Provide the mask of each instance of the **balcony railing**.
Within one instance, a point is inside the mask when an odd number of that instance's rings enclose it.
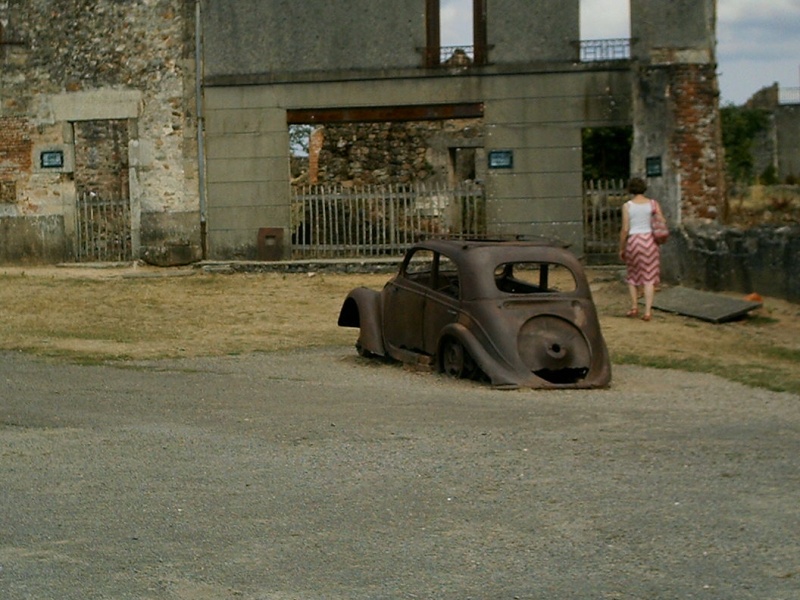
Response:
[[[474,50],[474,46],[443,46],[439,48],[439,64],[443,66],[463,67],[472,65],[475,55]]]
[[[589,62],[629,60],[631,56],[631,41],[628,37],[618,39],[584,40],[580,41],[580,58],[581,62]]]

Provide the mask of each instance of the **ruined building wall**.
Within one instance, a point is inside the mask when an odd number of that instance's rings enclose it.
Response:
[[[322,142],[315,162],[315,183],[334,183],[346,185],[403,184],[418,182],[428,182],[446,185],[460,182],[466,179],[479,179],[479,171],[483,164],[460,167],[457,163],[458,150],[474,149],[483,145],[483,125],[481,119],[455,119],[451,120],[386,123],[365,123],[329,124],[317,130]]]
[[[632,152],[631,173],[638,175],[648,175],[650,194],[660,200],[671,224],[676,227],[685,219],[703,218],[724,219],[726,212],[724,181],[724,162],[719,115],[719,93],[716,72],[715,44],[716,0],[676,0],[669,2],[655,2],[651,0],[631,0],[631,15],[635,77],[634,96],[634,143]]]
[[[28,138],[29,152],[0,139],[0,178],[4,191],[0,206],[0,218],[31,218],[47,214],[61,221],[65,260],[70,259],[74,246],[75,201],[78,193],[96,187],[105,194],[114,189],[131,200],[134,244],[140,252],[159,251],[171,242],[187,243],[199,248],[198,217],[197,152],[194,107],[194,3],[187,0],[132,0],[122,3],[112,0],[0,0],[0,21],[3,39],[0,45],[0,112],[5,138]],[[64,163],[61,167],[44,167],[38,162],[42,150],[63,151]],[[84,169],[91,162],[105,167],[115,181],[100,181]],[[18,258],[19,253],[9,249],[0,259]],[[110,149],[103,157],[96,156],[99,147]]]

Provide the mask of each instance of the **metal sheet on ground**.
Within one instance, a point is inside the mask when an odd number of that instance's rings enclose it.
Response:
[[[714,323],[720,323],[735,320],[743,317],[749,312],[762,306],[761,302],[742,300],[715,293],[683,287],[675,287],[662,290],[656,294],[653,305],[655,309],[691,317]]]

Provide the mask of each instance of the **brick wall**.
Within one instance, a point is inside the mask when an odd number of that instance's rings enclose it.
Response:
[[[725,218],[724,185],[724,157],[722,149],[718,107],[718,92],[714,65],[687,64],[671,66],[671,94],[675,122],[670,143],[680,176],[682,203],[682,214],[684,218]]]
[[[17,199],[17,179],[20,173],[30,172],[32,167],[32,129],[28,119],[19,117],[0,117],[0,203],[14,203]]]

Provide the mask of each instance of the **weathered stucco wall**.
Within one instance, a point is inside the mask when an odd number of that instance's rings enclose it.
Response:
[[[558,238],[581,248],[583,238],[581,132],[583,127],[630,124],[631,117],[629,64],[592,66],[578,63],[579,1],[546,0],[533,6],[526,0],[487,2],[488,64],[464,69],[421,69],[426,41],[424,2],[374,0],[343,4],[316,1],[290,6],[283,0],[245,0],[232,9],[209,5],[204,17],[207,83],[206,98],[209,256],[220,258],[255,258],[258,229],[268,227],[287,227],[290,223],[287,111],[468,104],[483,106],[484,142],[475,154],[486,158],[494,149],[513,153],[512,169],[484,169],[488,224],[491,234],[539,235]],[[306,23],[297,35],[286,34],[308,10],[323,17]],[[384,26],[371,23],[390,13],[396,30],[387,34]]]
[[[205,59],[206,76],[212,81],[250,76],[252,82],[282,81],[309,77],[324,72],[335,77],[356,71],[374,71],[384,69],[418,69],[423,65],[426,43],[426,2],[422,0],[352,0],[342,3],[319,0],[240,0],[236,2],[204,2],[206,30]],[[521,64],[536,62],[577,60],[579,33],[579,0],[537,0],[534,7],[529,0],[498,0],[487,3],[487,28],[491,49],[491,62],[495,64]]]
[[[488,4],[488,13],[487,23],[488,35],[492,48],[490,54],[492,62],[504,64],[518,64],[552,61],[577,61],[579,49],[576,43],[580,38],[580,0],[537,0],[534,4],[529,1],[509,0],[490,0]]]
[[[125,156],[119,157],[119,165],[130,170],[128,194],[137,224],[143,214],[164,215],[174,212],[198,211],[197,150],[194,120],[194,3],[186,0],[133,0],[123,3],[112,0],[8,0],[0,4],[4,43],[0,48],[2,66],[0,92],[0,117],[8,134],[27,136],[30,147],[29,161],[11,157],[0,142],[0,178],[4,191],[0,204],[0,214],[8,218],[36,218],[44,214],[61,216],[66,237],[62,261],[71,259],[74,246],[74,209],[78,187],[75,175],[75,123],[125,119],[130,134]],[[43,150],[63,151],[64,165],[44,168],[38,162]],[[191,241],[199,249],[198,225],[180,232],[179,237]],[[9,249],[0,260],[12,260],[18,253]],[[163,244],[170,240],[151,240]],[[51,260],[51,253],[41,259]]]
[[[403,106],[413,99],[417,104],[482,103],[484,110],[484,152],[511,150],[514,158],[513,169],[486,169],[487,212],[490,234],[539,235],[562,240],[582,248],[583,231],[581,129],[588,126],[625,124],[630,121],[628,70],[588,74],[581,66],[569,66],[562,72],[543,72],[485,77],[475,75],[442,73],[381,82],[379,94],[373,81],[330,81],[323,84],[294,84],[209,87],[206,92],[207,110],[208,201],[210,257],[227,258],[255,258],[258,228],[289,226],[289,189],[287,109],[315,107]]]
[[[322,0],[240,0],[236,2],[204,2],[204,20],[208,32],[205,45],[205,73],[208,78],[248,75],[260,75],[283,78],[290,74],[347,71],[355,69],[416,68],[421,65],[421,49],[425,47],[425,2],[418,0],[349,0],[345,3]]]

